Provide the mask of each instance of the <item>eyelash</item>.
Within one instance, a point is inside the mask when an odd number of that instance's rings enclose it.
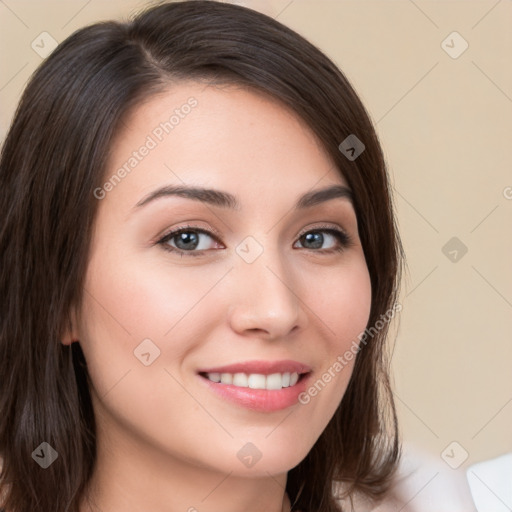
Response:
[[[221,243],[216,233],[192,225],[188,225],[169,232],[156,242],[157,245],[161,245],[164,250],[168,252],[195,257],[202,256],[206,250],[197,251],[193,250],[189,251],[185,251],[168,245],[167,242],[171,240],[175,237],[184,232],[191,232],[204,234],[209,236],[218,243]],[[301,232],[298,236],[298,240],[308,233],[313,233],[320,232],[327,233],[334,236],[340,244],[337,248],[329,249],[304,249],[314,252],[319,252],[322,254],[328,254],[342,252],[352,244],[352,238],[344,231],[338,228],[334,228],[331,226],[320,226]]]

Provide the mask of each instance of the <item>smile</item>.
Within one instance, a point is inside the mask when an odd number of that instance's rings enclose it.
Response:
[[[281,410],[297,404],[300,393],[304,391],[312,374],[312,368],[305,364],[289,360],[284,361],[250,361],[212,368],[203,368],[197,371],[202,383],[206,384],[208,389],[224,401],[228,401],[237,406],[260,412],[271,412]]]
[[[204,374],[212,382],[224,384],[229,384],[238,387],[257,389],[278,390],[295,385],[299,379],[299,375],[297,372],[275,373],[268,375],[254,373],[248,375],[244,373],[223,373],[213,372]]]

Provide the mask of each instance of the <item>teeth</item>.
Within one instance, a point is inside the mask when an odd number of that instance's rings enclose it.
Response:
[[[206,374],[208,379],[216,383],[231,384],[240,387],[248,387],[252,389],[256,389],[279,390],[286,387],[294,386],[299,379],[299,374],[296,372],[291,373],[287,372],[282,374],[280,373],[276,373],[268,375],[258,374],[252,374],[238,373],[234,374],[224,373],[215,373],[214,372]]]
[[[221,375],[221,383],[224,384],[232,384],[233,380],[233,374],[223,373]],[[212,374],[207,374],[207,376],[211,381],[210,375]]]
[[[236,373],[235,375],[234,373],[232,384],[239,387],[248,387],[248,381],[247,376],[243,373]]]
[[[209,375],[209,379],[216,383],[221,382],[221,374],[219,373],[210,373]],[[224,375],[226,375],[225,373]]]
[[[256,374],[250,374],[247,380],[248,382],[248,387],[252,388],[253,389],[265,389],[266,387],[266,379],[264,375]]]

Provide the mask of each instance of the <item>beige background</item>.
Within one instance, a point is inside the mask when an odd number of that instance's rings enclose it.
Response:
[[[401,299],[403,305],[393,361],[396,395],[404,439],[424,448],[441,461],[441,453],[453,440],[459,442],[451,456],[463,460],[465,450],[469,455],[461,469],[473,463],[512,450],[512,271],[512,140],[512,4],[509,0],[473,2],[459,1],[363,1],[249,0],[236,2],[269,14],[314,42],[336,62],[356,88],[376,124],[392,175],[398,219],[409,264]],[[78,28],[101,19],[127,17],[146,3],[141,1],[34,1],[4,0],[0,2],[0,138],[4,137],[25,82],[42,59],[31,47],[33,40],[41,46],[41,32],[48,32],[58,43]],[[469,249],[453,263],[441,249],[454,236]],[[442,48],[448,44],[452,53],[461,49],[463,41],[452,36],[442,43],[455,30],[470,46],[457,58],[453,58]]]

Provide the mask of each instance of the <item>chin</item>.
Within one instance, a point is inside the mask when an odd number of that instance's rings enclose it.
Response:
[[[280,435],[276,435],[267,429],[266,432],[259,437],[255,436],[249,437],[246,443],[239,443],[241,447],[237,449],[234,460],[236,463],[236,468],[233,473],[241,476],[268,477],[269,474],[279,474],[286,473],[298,465],[307,455],[314,444],[314,439],[309,444],[303,439],[298,439],[296,430],[283,431]],[[231,470],[235,469],[231,466]]]

